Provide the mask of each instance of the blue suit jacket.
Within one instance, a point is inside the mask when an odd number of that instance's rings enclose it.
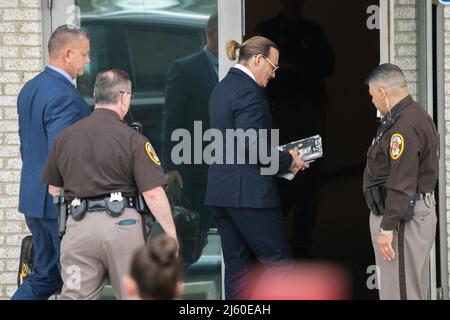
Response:
[[[20,184],[19,211],[32,218],[40,218],[57,219],[56,211],[52,202],[52,198],[48,193],[48,186],[41,181],[41,173],[53,143],[58,134],[64,129],[75,122],[89,115],[90,109],[74,85],[59,73],[47,67],[43,72],[25,84],[18,97],[19,132],[20,140],[20,149],[22,161],[22,167]]]
[[[225,138],[226,129],[241,129],[245,131],[249,129],[272,129],[272,121],[268,101],[264,92],[253,79],[237,68],[231,68],[228,74],[216,87],[212,94],[209,105],[211,128],[219,129]],[[213,206],[240,208],[275,208],[280,206],[278,190],[274,176],[261,175],[261,164],[245,164],[214,164],[209,167],[206,200],[206,205]],[[279,152],[279,173],[287,172],[292,162],[292,157],[286,152]],[[226,144],[224,144],[223,154],[226,155]]]

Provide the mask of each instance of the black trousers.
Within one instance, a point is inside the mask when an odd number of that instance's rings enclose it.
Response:
[[[255,209],[257,208],[235,208],[211,207],[211,211],[216,223],[221,240],[222,247],[225,265],[225,298],[228,300],[240,299],[252,296],[248,284],[249,267],[254,258],[267,269],[275,269],[291,263],[291,253],[286,233],[286,229],[284,219],[281,210],[277,208]]]

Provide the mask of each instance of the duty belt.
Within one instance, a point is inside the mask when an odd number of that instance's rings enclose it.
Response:
[[[109,195],[97,197],[87,198],[74,198],[68,205],[68,213],[72,216],[74,220],[78,221],[82,220],[87,212],[106,211],[110,216],[115,217],[119,217],[123,213],[125,208],[136,208],[136,201],[135,197],[123,197],[121,193],[118,193],[112,193]]]

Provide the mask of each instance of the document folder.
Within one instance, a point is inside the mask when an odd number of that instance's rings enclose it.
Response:
[[[312,162],[318,159],[323,157],[323,153],[322,140],[320,135],[316,135],[311,137],[292,142],[278,147],[278,150],[283,151],[288,151],[296,147],[299,149],[300,157],[307,163]],[[277,175],[277,177],[281,177],[286,179],[291,180],[296,176],[289,172],[286,173]]]

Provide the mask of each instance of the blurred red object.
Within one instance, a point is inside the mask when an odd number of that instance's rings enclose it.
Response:
[[[350,289],[349,274],[344,268],[329,264],[310,263],[308,264],[296,264],[289,267],[285,267],[268,270],[264,270],[260,267],[251,270],[248,285],[249,293],[242,297],[244,300],[346,300],[350,299]]]

